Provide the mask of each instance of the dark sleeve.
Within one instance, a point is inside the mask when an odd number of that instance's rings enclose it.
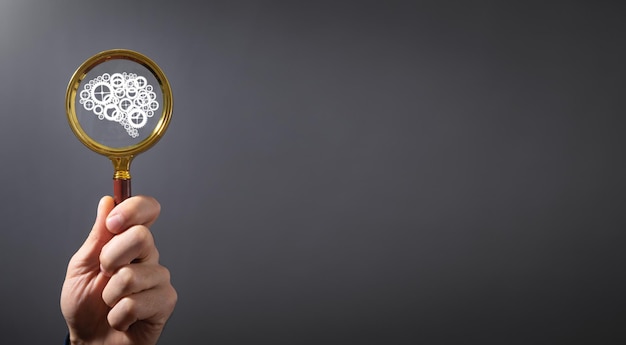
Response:
[[[64,345],[70,345],[70,342],[69,333],[68,333],[65,339]]]

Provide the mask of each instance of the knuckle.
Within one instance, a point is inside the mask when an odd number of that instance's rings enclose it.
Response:
[[[159,202],[153,197],[145,195],[140,195],[138,201],[137,205],[135,205],[136,209],[135,210],[136,212],[139,208],[148,209],[152,209],[156,216],[160,215],[161,210],[161,206]]]
[[[116,307],[118,308],[122,315],[124,315],[130,318],[135,317],[137,314],[138,309],[138,305],[136,301],[135,300],[131,298],[126,297],[119,301],[117,306]]]
[[[126,331],[134,322],[138,320],[138,305],[136,301],[131,298],[125,297],[120,300],[111,310],[107,316],[107,319],[111,327],[119,331]]]
[[[167,310],[171,313],[174,309],[177,303],[178,299],[178,294],[174,287],[171,285],[168,286],[167,298],[165,298],[165,303]]]
[[[115,282],[125,291],[127,290],[135,284],[136,280],[135,276],[131,268],[125,266],[125,267],[120,268],[115,275]]]
[[[162,267],[164,280],[168,282],[168,284],[171,280],[171,272],[166,267],[162,266],[160,267]]]
[[[153,246],[153,250],[152,248],[153,253],[154,254],[152,254],[156,261],[158,261],[160,258],[160,254],[157,248],[155,247],[157,246]]]
[[[106,247],[104,247],[101,252],[99,256],[100,267],[106,272],[110,273],[113,271],[114,259],[109,255],[108,254],[108,250],[107,252]]]
[[[111,292],[111,288],[107,286],[107,287],[104,288],[102,294],[102,298],[106,305],[112,308],[117,300],[114,295],[115,294]]]
[[[152,198],[151,197],[152,203],[153,203],[156,214],[157,215],[159,215],[161,211],[161,206],[159,202],[156,199]]]
[[[133,228],[134,230],[133,236],[134,236],[135,243],[140,244],[145,244],[152,245],[154,240],[152,235],[150,231],[147,227],[143,226],[137,226]]]

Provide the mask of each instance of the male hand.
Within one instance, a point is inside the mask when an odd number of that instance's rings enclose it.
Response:
[[[71,344],[152,345],[156,343],[177,302],[177,294],[170,282],[169,270],[159,264],[159,254],[149,227],[157,218],[160,212],[160,205],[155,199],[144,196],[132,197],[115,206],[112,198],[107,196],[100,200],[95,223],[85,242],[70,260],[61,295],[61,309],[69,329]]]

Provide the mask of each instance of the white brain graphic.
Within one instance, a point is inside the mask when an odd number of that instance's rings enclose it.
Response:
[[[105,73],[89,81],[80,92],[80,102],[87,111],[91,111],[101,120],[115,121],[122,125],[129,135],[135,139],[139,134],[138,130],[146,125],[148,118],[151,118],[159,107],[153,87],[147,83],[146,78],[133,73],[124,72],[111,74]]]

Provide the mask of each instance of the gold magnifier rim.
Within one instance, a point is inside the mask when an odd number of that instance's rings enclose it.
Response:
[[[163,135],[168,126],[171,119],[173,104],[171,87],[164,73],[156,63],[146,56],[136,51],[125,49],[111,49],[95,54],[80,65],[71,78],[66,93],[66,112],[69,124],[73,132],[80,141],[91,150],[111,158],[133,156],[148,149],[158,142]],[[138,143],[133,145],[117,148],[101,144],[89,136],[81,127],[78,120],[75,107],[75,102],[78,89],[80,84],[86,76],[88,72],[97,66],[112,59],[121,59],[130,60],[139,63],[150,71],[154,76],[158,82],[163,94],[163,101],[162,114],[157,124],[150,135]]]

